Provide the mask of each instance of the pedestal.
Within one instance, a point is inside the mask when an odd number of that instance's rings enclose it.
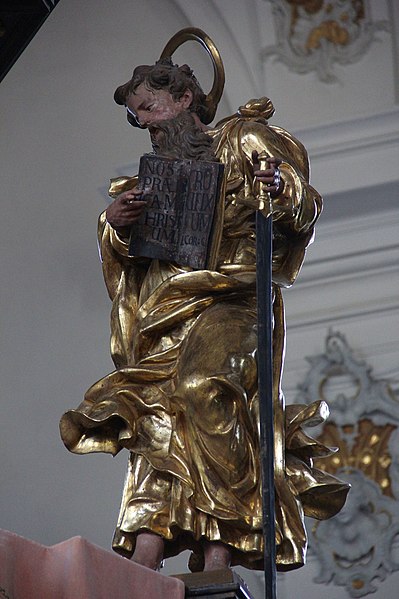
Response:
[[[229,569],[215,571],[176,575],[175,577],[184,583],[185,587],[185,598],[195,597],[199,599],[254,599],[244,581],[236,573]]]
[[[94,545],[81,537],[75,537],[50,547],[44,546],[4,530],[0,530],[0,597],[10,599],[141,599],[185,599],[185,584],[179,579],[162,575]]]

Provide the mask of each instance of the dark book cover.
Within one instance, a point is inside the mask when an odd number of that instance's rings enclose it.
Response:
[[[146,153],[140,160],[138,186],[143,189],[143,197],[147,202],[147,206],[139,221],[132,226],[129,247],[129,256],[141,256],[175,262],[182,266],[189,266],[195,269],[211,268],[215,260],[215,251],[218,236],[215,231],[222,186],[224,166],[218,162],[211,162],[200,160],[179,160]]]

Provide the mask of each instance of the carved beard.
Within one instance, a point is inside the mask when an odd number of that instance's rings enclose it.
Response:
[[[198,128],[193,117],[188,111],[184,111],[172,119],[161,121],[152,125],[150,131],[153,150],[155,154],[164,156],[169,158],[212,161],[218,161],[213,151],[212,146],[213,142],[212,138]]]

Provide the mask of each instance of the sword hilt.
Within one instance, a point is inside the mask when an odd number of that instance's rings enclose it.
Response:
[[[265,185],[261,183],[258,183],[259,192],[257,193],[258,199],[259,209],[265,217],[271,216],[273,210],[272,205],[272,199],[270,193]],[[264,151],[258,155],[259,167],[260,170],[266,170],[271,167],[268,161],[269,155]]]

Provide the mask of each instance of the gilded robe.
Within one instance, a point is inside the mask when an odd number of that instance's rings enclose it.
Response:
[[[132,556],[137,531],[150,530],[165,538],[165,558],[190,547],[194,553],[193,568],[201,568],[200,538],[227,543],[232,548],[233,562],[251,568],[263,568],[263,544],[259,450],[256,337],[256,251],[254,198],[256,194],[251,157],[253,150],[284,159],[280,167],[285,187],[273,203],[273,315],[276,523],[277,565],[283,570],[303,565],[307,546],[303,515],[328,518],[343,506],[348,486],[313,467],[312,459],[330,452],[305,434],[300,425],[321,422],[328,410],[322,401],[310,406],[284,406],[280,385],[284,348],[284,314],[281,288],[291,286],[299,272],[321,208],[321,196],[310,186],[308,159],[304,147],[286,131],[266,123],[275,110],[268,99],[253,100],[209,131],[218,158],[225,166],[225,187],[220,207],[219,250],[214,270],[194,270],[177,264],[137,257],[129,258],[127,244],[106,221],[104,213],[99,220],[99,238],[105,282],[112,302],[111,325],[111,350],[116,370],[91,386],[79,408],[69,411],[61,418],[61,435],[68,449],[76,453],[105,452],[115,454],[123,448],[129,449],[129,464],[113,546],[121,555]],[[120,178],[111,184],[112,197],[135,184],[134,179]]]

